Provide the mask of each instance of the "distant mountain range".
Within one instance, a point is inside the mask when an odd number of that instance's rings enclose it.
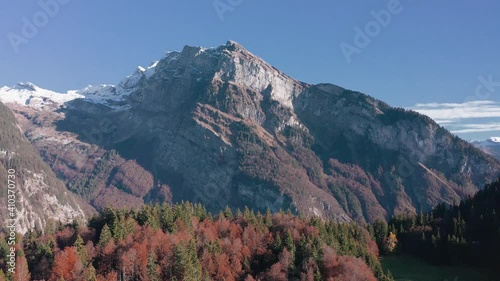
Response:
[[[386,219],[395,214],[430,209],[441,201],[454,205],[500,175],[500,162],[490,155],[453,135],[429,118],[412,111],[392,107],[367,95],[330,84],[313,85],[295,80],[248,51],[235,41],[216,48],[186,47],[180,52],[171,52],[147,68],[140,67],[116,86],[110,85],[90,86],[82,90],[57,93],[26,83],[0,88],[0,98],[13,112],[24,135],[67,188],[97,210],[107,207],[139,207],[145,203],[179,202],[185,200],[203,203],[210,211],[248,206],[260,211],[286,209],[308,216],[317,216],[344,221],[372,222],[377,219]]]
[[[471,143],[485,152],[493,156],[498,159],[500,159],[500,137],[492,137],[488,139],[483,141],[472,141]]]

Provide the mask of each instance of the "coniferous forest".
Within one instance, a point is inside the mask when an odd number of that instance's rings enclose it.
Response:
[[[417,214],[404,214],[393,217],[388,223],[378,221],[369,226],[369,231],[381,249],[381,254],[389,254],[387,246],[388,237],[393,234],[398,240],[397,247],[393,252],[412,255],[420,258],[432,264],[440,266],[459,266],[463,265],[498,270],[500,263],[500,239],[500,180],[487,185],[473,197],[463,200],[459,206],[452,206],[441,204],[434,208],[431,212]]]
[[[15,276],[5,276],[5,261],[0,260],[0,280],[48,280],[55,281],[86,280],[295,280],[392,280],[390,274],[384,273],[378,258],[378,248],[365,228],[347,223],[341,224],[314,218],[308,219],[282,212],[276,214],[266,213],[256,213],[248,209],[233,212],[229,208],[217,215],[210,214],[199,204],[184,203],[171,206],[167,205],[146,206],[138,211],[131,211],[107,209],[91,219],[87,225],[50,223],[44,231],[32,231],[19,238],[22,242],[17,250],[18,266]],[[0,254],[4,258],[8,251],[6,240],[3,236],[0,240]]]

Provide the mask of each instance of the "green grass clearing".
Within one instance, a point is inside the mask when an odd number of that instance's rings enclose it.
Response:
[[[407,256],[395,256],[393,257],[385,257],[381,260],[384,270],[390,270],[396,281],[478,281],[500,281],[500,276],[486,270],[482,269],[466,267],[456,267],[444,266],[440,267],[427,264],[423,261],[413,257]]]

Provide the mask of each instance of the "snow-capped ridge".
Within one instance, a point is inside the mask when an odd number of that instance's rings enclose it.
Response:
[[[484,152],[495,157],[496,158],[500,160],[500,137],[491,137],[487,139],[479,141],[476,140],[471,142],[474,146],[480,149]]]
[[[91,102],[103,104],[111,107],[115,107],[109,102],[116,102],[122,100],[136,89],[143,78],[148,79],[154,75],[158,61],[154,61],[146,68],[138,66],[135,72],[122,80],[117,86],[110,84],[89,85],[84,88],[77,90],[70,90],[64,93],[55,92],[50,90],[44,89],[30,82],[20,82],[11,87],[4,87],[0,88],[0,101],[6,103],[14,103],[31,107],[37,109],[41,109],[45,106],[51,105],[60,106],[68,102],[78,99],[83,99]]]
[[[30,82],[21,82],[12,87],[4,87],[0,88],[0,101],[7,103],[14,103],[40,109],[46,105],[61,104],[80,98],[84,98],[85,97],[75,92],[59,93],[41,88]]]
[[[491,137],[490,136],[489,141],[496,143],[500,143],[500,137]]]
[[[144,73],[146,77],[146,78],[150,78],[156,71],[156,68],[159,62],[160,61],[155,61],[146,69],[145,69]]]
[[[477,146],[485,147],[486,146],[500,146],[500,137],[490,137],[490,138],[483,140],[477,140],[469,141],[472,143]]]

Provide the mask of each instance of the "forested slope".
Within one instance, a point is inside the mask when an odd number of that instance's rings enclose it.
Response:
[[[370,227],[371,231],[379,245],[383,245],[385,238],[392,233],[397,237],[399,246],[396,252],[418,256],[431,263],[438,265],[468,265],[493,268],[497,270],[500,263],[500,214],[500,179],[486,186],[474,196],[462,201],[460,205],[452,206],[441,204],[428,213],[400,215],[396,216],[389,221],[388,225],[382,222],[377,222]]]
[[[351,224],[339,224],[332,221],[324,222],[316,218],[306,219],[282,212],[273,215],[269,212],[265,214],[256,213],[247,209],[233,213],[229,208],[214,217],[199,204],[182,203],[177,205],[147,206],[137,212],[106,209],[91,220],[87,226],[68,225],[55,228],[50,224],[44,234],[40,232],[30,232],[25,235],[17,255],[26,257],[21,266],[27,262],[32,280],[86,280],[279,280],[378,280],[393,280],[383,273],[377,257],[378,249],[365,229]],[[4,256],[6,248],[4,239],[0,239],[0,254]],[[0,260],[0,268],[5,269],[5,265]],[[16,280],[28,280],[28,275]]]

